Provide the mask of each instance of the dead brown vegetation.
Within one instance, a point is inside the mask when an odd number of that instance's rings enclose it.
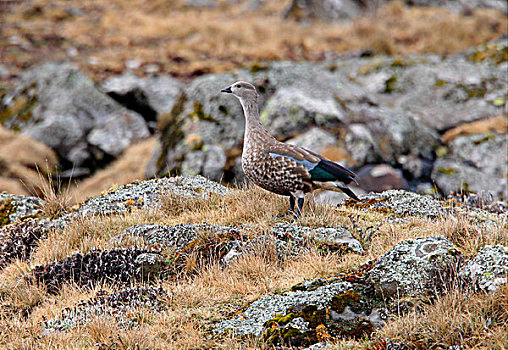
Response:
[[[57,165],[57,156],[49,147],[28,137],[6,129],[0,125],[0,192],[5,191],[12,194],[35,195],[41,195],[48,184],[48,178]]]
[[[435,53],[441,55],[451,54],[482,43],[505,34],[508,20],[500,11],[481,9],[475,10],[468,16],[452,13],[443,8],[429,8],[409,7],[394,1],[372,13],[348,22],[326,23],[315,22],[307,25],[283,19],[281,14],[290,1],[270,1],[256,11],[246,11],[248,0],[232,4],[224,0],[219,7],[198,9],[185,6],[183,1],[105,1],[83,2],[76,0],[61,2],[35,0],[14,5],[2,14],[3,29],[0,33],[0,52],[3,62],[15,71],[48,60],[69,59],[79,64],[82,69],[100,80],[107,76],[124,70],[126,60],[136,60],[141,64],[137,73],[143,73],[146,64],[157,64],[159,71],[183,77],[196,74],[224,71],[266,60],[319,60],[352,50],[373,50],[378,54],[402,55],[410,53]]]

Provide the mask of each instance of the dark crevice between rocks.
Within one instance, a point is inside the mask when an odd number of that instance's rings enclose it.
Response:
[[[86,152],[94,156],[87,159],[78,167],[77,167],[71,162],[58,154],[59,160],[59,167],[61,170],[53,175],[54,183],[58,185],[63,180],[68,181],[81,180],[91,175],[97,171],[105,168],[111,164],[116,158],[116,157],[107,153],[95,146],[89,144],[84,152]]]
[[[138,88],[134,88],[134,89],[124,94],[121,94],[113,91],[106,93],[113,99],[128,109],[132,110],[136,112],[142,116],[145,120],[147,124],[149,130],[152,135],[155,133],[157,126],[157,113],[151,106],[146,95],[142,90]]]

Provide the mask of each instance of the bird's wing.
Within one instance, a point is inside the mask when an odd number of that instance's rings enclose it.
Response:
[[[325,158],[314,152],[301,147],[282,143],[278,143],[269,148],[269,153],[273,158],[282,157],[287,157],[304,166],[311,176],[311,181],[339,181],[345,184],[348,184],[353,181],[356,176],[353,172],[346,168]]]
[[[320,161],[320,158],[312,154],[306,150],[302,148],[295,146],[287,144],[282,143],[278,143],[271,146],[268,150],[269,154],[274,158],[284,157],[289,158],[299,164],[303,165],[309,172],[313,170]]]

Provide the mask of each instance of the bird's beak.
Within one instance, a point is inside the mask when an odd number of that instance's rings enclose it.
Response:
[[[222,88],[221,92],[230,93],[232,93],[231,86],[228,87],[223,89]]]

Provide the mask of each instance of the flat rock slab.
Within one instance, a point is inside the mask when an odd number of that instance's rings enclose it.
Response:
[[[440,286],[453,271],[449,271],[453,266],[457,266],[458,258],[461,254],[457,248],[446,238],[442,236],[433,236],[433,237],[414,239],[401,242],[397,244],[390,250],[378,259],[373,268],[369,271],[367,276],[374,284],[378,293],[385,297],[416,296],[431,292]]]
[[[464,264],[459,271],[459,276],[464,282],[466,286],[471,287],[476,290],[482,290],[494,292],[497,291],[500,285],[507,283],[508,279],[508,248],[502,245],[496,245],[494,246],[485,246],[479,250],[478,255]]]
[[[401,190],[391,190],[380,193],[372,193],[361,197],[361,201],[357,202],[346,199],[339,203],[339,205],[353,206],[362,209],[370,209],[385,213],[392,213],[398,216],[415,216],[433,218],[437,218],[448,215],[449,211],[442,203],[430,196],[425,196],[412,192]]]

